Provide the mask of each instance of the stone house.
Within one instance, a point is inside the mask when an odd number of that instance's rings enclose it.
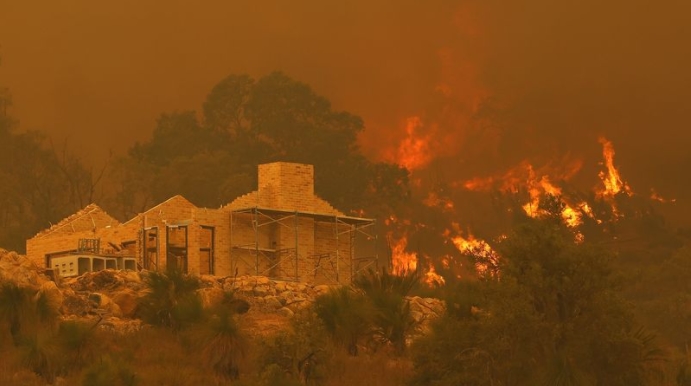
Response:
[[[127,256],[136,257],[140,269],[161,270],[174,265],[188,273],[227,276],[251,274],[268,276],[273,278],[318,283],[349,282],[356,272],[377,264],[374,220],[345,215],[314,194],[314,171],[312,165],[277,162],[258,166],[258,190],[242,195],[219,209],[199,208],[181,196],[174,196],[121,224],[96,205],[92,204],[27,240],[27,256],[41,265],[50,266],[51,259],[62,256],[89,253],[111,256]]]

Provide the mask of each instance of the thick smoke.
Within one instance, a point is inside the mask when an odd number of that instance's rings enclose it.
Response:
[[[23,128],[44,130],[59,140],[67,136],[71,146],[92,160],[99,160],[109,147],[120,153],[136,140],[147,140],[160,113],[173,110],[198,109],[211,86],[230,73],[247,73],[256,77],[278,69],[306,83],[331,100],[337,108],[362,115],[368,127],[361,140],[363,150],[372,158],[397,161],[411,153],[400,148],[413,144],[425,154],[423,162],[413,163],[420,178],[452,185],[473,177],[498,175],[527,159],[539,166],[583,160],[581,170],[572,179],[585,190],[597,183],[600,155],[599,136],[606,136],[616,147],[618,165],[634,190],[647,195],[652,187],[663,196],[676,198],[679,208],[691,200],[691,191],[685,171],[691,169],[689,117],[691,94],[691,4],[687,1],[562,1],[532,0],[513,3],[499,0],[374,2],[366,1],[334,3],[312,0],[299,2],[211,1],[147,2],[125,1],[103,4],[83,0],[35,5],[30,2],[2,1],[0,16],[0,83],[9,87],[14,95],[13,115],[20,119]]]

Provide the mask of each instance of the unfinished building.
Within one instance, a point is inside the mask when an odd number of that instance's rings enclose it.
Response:
[[[108,258],[134,258],[139,269],[161,270],[174,266],[191,274],[210,274],[222,276],[245,275],[263,275],[277,279],[321,283],[347,283],[360,270],[377,265],[376,242],[373,219],[347,216],[314,194],[314,171],[312,165],[278,162],[259,165],[257,190],[241,196],[219,209],[199,208],[181,196],[175,196],[121,224],[97,206],[92,204],[27,241],[27,256],[38,263],[51,268],[53,261],[65,262],[64,256],[96,255]]]

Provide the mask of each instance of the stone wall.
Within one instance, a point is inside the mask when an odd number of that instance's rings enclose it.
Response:
[[[117,249],[125,248],[121,253],[135,256],[140,265],[148,269],[164,270],[169,262],[186,263],[187,272],[194,274],[236,275],[261,274],[277,278],[322,283],[350,283],[352,267],[352,240],[347,233],[350,226],[337,221],[344,214],[314,194],[314,171],[311,165],[278,162],[259,166],[258,190],[240,197],[220,209],[199,208],[181,196],[175,196],[122,224],[113,219],[93,204],[26,242],[29,259],[41,265],[46,265],[47,255],[74,253],[81,238],[100,238],[102,248],[111,245]],[[182,258],[172,258],[173,240],[183,229],[187,232],[186,255],[177,250]],[[208,266],[212,256],[213,266]]]
[[[107,270],[89,273],[77,277],[52,280],[45,275],[45,271],[24,256],[0,249],[0,282],[8,281],[46,293],[54,303],[60,306],[61,319],[92,319],[100,328],[119,333],[127,333],[141,328],[143,324],[137,317],[138,299],[146,293],[145,278],[148,272],[123,271]],[[202,287],[198,292],[205,307],[212,307],[223,301],[227,292],[232,292],[235,298],[246,300],[250,306],[249,312],[241,317],[254,323],[243,324],[257,331],[249,331],[255,335],[269,334],[289,325],[288,320],[296,313],[309,308],[317,296],[325,293],[336,286],[274,280],[261,276],[224,277],[208,275],[200,275]],[[444,313],[444,303],[438,299],[410,297],[411,315],[418,325],[417,334],[425,332],[432,320]]]
[[[99,238],[99,232],[105,229],[110,229],[118,226],[119,222],[110,216],[95,204],[90,204],[83,209],[57,223],[49,228],[42,231],[26,242],[27,253],[26,256],[35,263],[41,266],[46,266],[47,262],[46,255],[55,255],[66,254],[77,250],[79,240],[86,238]]]

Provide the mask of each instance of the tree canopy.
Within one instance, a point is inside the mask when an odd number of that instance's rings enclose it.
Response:
[[[243,193],[253,190],[256,185],[256,168],[258,164],[276,161],[307,163],[315,166],[315,192],[343,211],[367,209],[374,212],[383,206],[398,202],[407,197],[407,171],[395,165],[369,162],[358,150],[357,135],[365,128],[362,119],[348,112],[335,111],[328,100],[314,92],[310,87],[278,71],[256,80],[246,75],[230,75],[213,87],[204,102],[201,117],[194,111],[164,113],[160,116],[150,141],[135,144],[126,156],[116,162],[113,181],[117,181],[114,198],[110,205],[115,209],[114,213],[127,217],[175,194],[182,194],[197,205],[211,207],[223,205]]]
[[[91,202],[96,194],[95,186],[99,176],[95,176],[92,170],[86,168],[80,160],[70,153],[66,147],[59,151],[48,143],[44,135],[34,131],[18,131],[16,121],[8,114],[7,107],[11,105],[11,97],[8,90],[0,87],[0,182],[0,247],[23,251],[25,240],[41,229],[47,227]]]
[[[415,355],[417,373],[414,384],[455,385],[638,385],[651,384],[663,359],[662,352],[657,349],[652,334],[635,324],[631,307],[621,296],[610,266],[611,253],[600,247],[574,241],[572,232],[555,221],[531,220],[520,226],[501,244],[498,275],[486,277],[475,284],[463,283],[457,287],[449,287],[448,315],[438,323],[429,337],[422,340]]]

